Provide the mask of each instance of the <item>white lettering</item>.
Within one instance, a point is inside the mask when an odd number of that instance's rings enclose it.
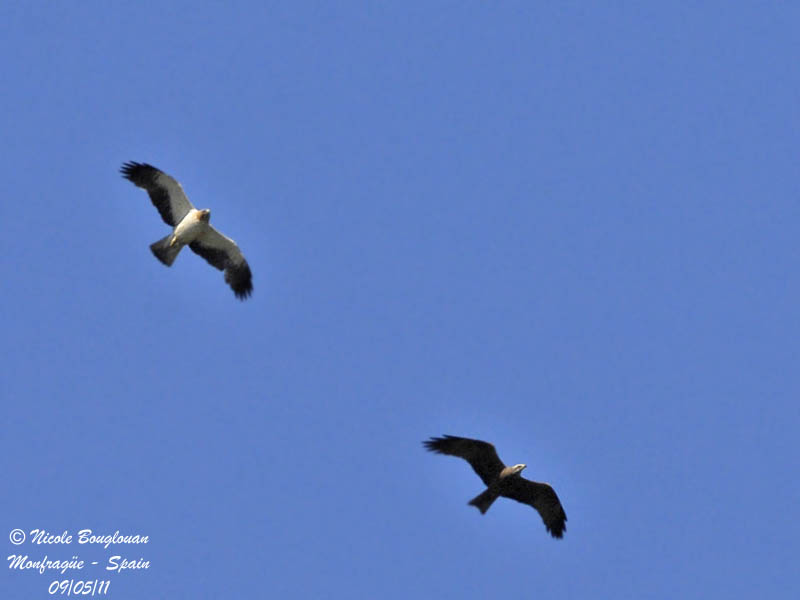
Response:
[[[59,535],[50,534],[45,530],[34,529],[30,533],[31,542],[38,544],[70,544],[72,541],[72,537],[65,531]]]
[[[108,565],[105,570],[120,572],[124,570],[135,569],[149,569],[150,563],[142,558],[138,560],[133,560],[123,559],[120,555],[116,555],[109,558]]]
[[[43,559],[36,561],[31,561],[27,555],[11,555],[8,557],[9,563],[9,569],[23,570],[28,569],[37,570],[40,574],[44,574],[48,570],[59,571],[62,575],[69,570],[81,570],[84,566],[84,561],[80,560],[77,556],[73,556],[70,560],[49,560],[46,554]]]
[[[91,529],[86,529],[78,531],[78,540],[79,544],[98,544],[102,545],[107,549],[112,544],[146,544],[150,541],[148,536],[132,535],[120,535],[118,530],[112,535],[94,535]]]

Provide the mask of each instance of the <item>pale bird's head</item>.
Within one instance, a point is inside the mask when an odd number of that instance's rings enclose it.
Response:
[[[201,211],[200,209],[199,219],[204,222],[208,223],[210,219],[210,209],[202,209]]]
[[[514,474],[518,474],[523,470],[525,469],[527,465],[525,464],[517,464],[512,467],[513,471]]]

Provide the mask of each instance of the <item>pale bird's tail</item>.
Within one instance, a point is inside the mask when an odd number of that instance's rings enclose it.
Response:
[[[499,496],[499,494],[488,487],[486,490],[471,500],[467,504],[477,507],[483,515],[485,514],[492,504]]]
[[[158,260],[167,266],[171,266],[177,257],[183,245],[181,244],[176,244],[170,247],[170,243],[174,235],[171,233],[164,238],[150,245],[151,250]]]

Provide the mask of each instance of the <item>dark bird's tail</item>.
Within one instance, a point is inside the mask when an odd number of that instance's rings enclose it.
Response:
[[[488,487],[486,490],[471,500],[467,504],[477,507],[483,515],[485,514],[492,504],[499,496],[499,494]]]
[[[173,237],[173,234],[169,234],[164,238],[150,245],[151,250],[158,260],[167,266],[171,266],[177,257],[183,245],[181,244],[169,245]]]

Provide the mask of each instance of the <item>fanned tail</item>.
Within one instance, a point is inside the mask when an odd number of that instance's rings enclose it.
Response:
[[[486,490],[471,500],[467,504],[477,507],[483,515],[485,514],[492,504],[499,496],[499,494],[488,487]]]
[[[171,266],[177,257],[183,245],[181,244],[169,245],[173,237],[173,234],[169,234],[164,238],[150,245],[151,250],[158,260],[167,266]]]

